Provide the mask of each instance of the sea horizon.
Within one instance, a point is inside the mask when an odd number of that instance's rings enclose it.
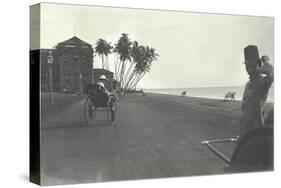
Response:
[[[170,87],[164,88],[166,87],[160,88],[150,88],[140,87],[136,89],[149,90],[164,89],[182,89],[187,88],[192,89],[207,88],[217,88],[232,87],[244,87],[244,85],[235,85],[233,86],[204,86],[194,87],[196,86],[192,87]]]
[[[242,98],[244,90],[244,86],[217,86],[213,87],[193,87],[187,88],[189,87],[181,88],[160,88],[148,89],[142,88],[143,91],[147,93],[151,93],[166,94],[170,95],[181,96],[184,91],[186,92],[186,96],[193,97],[207,98],[214,99],[224,99],[224,95],[228,92],[236,92],[235,96],[235,100],[242,100]],[[274,102],[274,86],[272,86],[269,91],[267,102]]]

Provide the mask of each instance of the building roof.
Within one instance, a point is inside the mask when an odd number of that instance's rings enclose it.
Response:
[[[108,70],[97,68],[95,68],[93,69],[94,73],[108,74],[112,74],[114,73]]]
[[[75,36],[71,38],[62,42],[58,43],[59,46],[71,46],[69,47],[74,46],[78,46],[82,47],[84,46],[88,47],[92,47],[92,45],[82,40]]]

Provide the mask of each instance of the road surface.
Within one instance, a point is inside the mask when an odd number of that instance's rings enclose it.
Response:
[[[115,122],[111,125],[106,119],[106,115],[102,111],[94,125],[86,125],[83,119],[83,99],[64,110],[43,120],[41,126],[41,166],[42,184],[48,185],[127,180],[200,175],[217,174],[224,173],[223,168],[226,164],[199,143],[204,139],[227,138],[237,134],[238,130],[239,113],[216,108],[211,104],[199,105],[187,97],[182,98],[174,96],[160,96],[151,94],[146,96],[134,95],[128,95],[118,101],[118,114]],[[217,146],[230,156],[235,145],[227,144]]]

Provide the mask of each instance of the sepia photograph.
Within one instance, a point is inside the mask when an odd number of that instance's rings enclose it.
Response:
[[[35,142],[31,147],[38,148],[39,156],[31,154],[31,181],[44,185],[55,185],[132,180],[210,175],[268,171],[274,171],[274,21],[274,17],[204,13],[180,11],[156,10],[48,3],[41,3],[30,6],[30,53],[31,79],[37,79],[39,88],[31,86],[31,95],[37,97],[38,107],[36,113],[39,123],[30,124],[30,130],[38,129],[38,134],[31,134],[31,139],[38,137],[38,147]],[[38,172],[39,180],[32,176],[33,172]]]

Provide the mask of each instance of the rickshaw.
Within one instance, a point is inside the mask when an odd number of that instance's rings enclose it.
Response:
[[[107,115],[107,120],[110,122],[114,122],[116,118],[117,109],[117,105],[115,96],[113,95],[108,96],[100,91],[98,85],[96,84],[86,84],[85,91],[87,95],[86,99],[84,103],[84,117],[85,121],[89,124],[93,123],[94,119],[95,119],[98,112],[105,111]]]
[[[228,165],[223,170],[228,173],[243,172],[266,171],[273,170],[273,165],[274,157],[273,152],[274,148],[273,137],[273,111],[271,111],[270,116],[264,121],[267,122],[264,127],[257,128],[252,130],[247,133],[242,138],[236,137],[224,139],[206,140],[202,141],[201,144],[209,149],[222,160]],[[219,150],[215,145],[219,143],[227,144],[232,143],[237,144],[231,157],[228,156]]]

